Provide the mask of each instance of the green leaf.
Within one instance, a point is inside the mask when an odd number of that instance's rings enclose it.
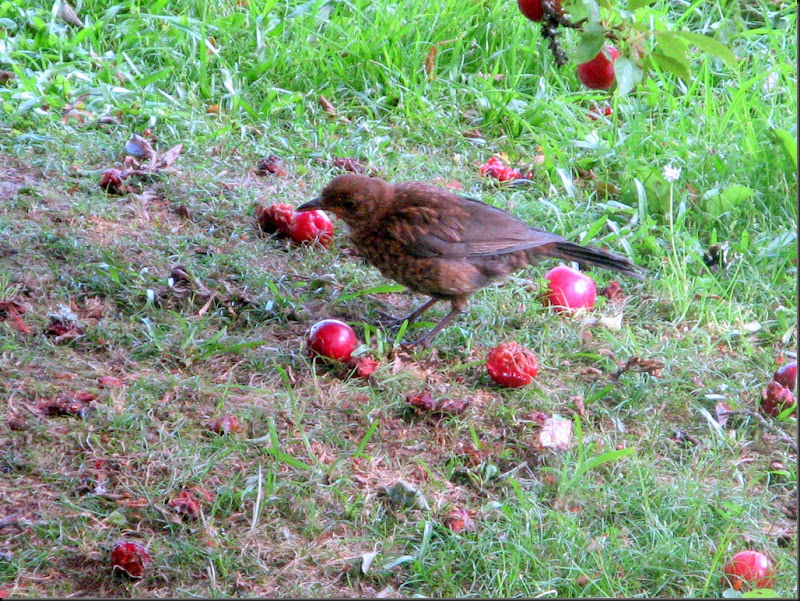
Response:
[[[364,295],[390,293],[397,292],[401,292],[406,289],[404,286],[397,284],[390,284],[386,285],[381,285],[369,288],[356,292],[344,294],[340,294],[333,302],[335,304],[347,301]]]
[[[591,458],[579,466],[574,475],[573,480],[586,472],[605,463],[618,460],[636,453],[636,449],[632,447],[623,449],[610,451]]]
[[[647,210],[652,214],[666,214],[668,210],[669,196],[669,185],[663,177],[660,170],[654,167],[641,165],[633,169],[633,176],[642,186],[637,185],[637,191],[639,194],[640,209],[642,204],[646,205]],[[643,187],[646,193],[646,197],[642,200],[640,187]]]
[[[588,395],[587,395],[584,401],[585,405],[589,405],[607,396],[614,388],[614,384],[610,384]]]
[[[658,0],[630,0],[627,5],[627,10],[632,11],[654,4]]]
[[[620,96],[625,96],[634,88],[636,83],[635,78],[635,68],[632,62],[627,57],[620,57],[615,63],[614,67],[615,73],[615,78],[617,86],[616,93]]]
[[[736,184],[731,186],[730,186],[723,191],[722,196],[725,200],[727,202],[733,206],[737,206],[751,197],[755,190],[743,185]]]
[[[580,36],[577,44],[569,54],[572,61],[578,64],[584,63],[590,61],[600,52],[605,40],[604,29],[599,23],[589,23],[584,26],[584,29]]]
[[[380,423],[380,419],[374,419],[364,436],[359,444],[356,454],[361,454],[369,442]]]
[[[796,170],[798,165],[797,154],[797,142],[796,137],[792,136],[788,131],[781,129],[773,128],[772,133],[776,140],[783,150],[788,159],[791,161]]]
[[[663,62],[656,60],[665,69],[684,79],[689,79],[691,60],[688,54],[689,47],[686,42],[673,32],[665,32],[655,38],[661,53],[660,57],[668,59]]]
[[[770,588],[761,588],[743,593],[741,597],[744,598],[770,598],[774,599],[779,597],[778,593],[774,590]]]
[[[689,70],[689,66],[669,56],[656,53],[652,53],[649,58],[655,63],[664,71],[671,73],[684,80],[690,79],[691,75]]]
[[[708,36],[697,33],[684,31],[674,32],[674,33],[685,39],[690,43],[704,51],[723,60],[729,66],[734,67],[738,60],[735,55],[727,46]]]
[[[307,471],[314,471],[314,467],[274,447],[270,448],[264,450],[275,458],[275,459],[295,468]]]
[[[785,407],[779,414],[776,419],[779,422],[783,421],[789,418],[792,414],[796,412],[798,406],[796,401],[791,405]]]
[[[735,184],[722,190],[715,188],[705,193],[702,198],[705,210],[715,217],[719,217],[736,209],[745,201],[749,199],[755,191],[744,185]]]
[[[416,557],[413,555],[405,555],[388,562],[382,566],[384,570],[389,570],[401,564],[416,560]]]
[[[608,220],[608,215],[604,215],[590,224],[585,236],[581,240],[581,244],[588,244],[602,228]]]

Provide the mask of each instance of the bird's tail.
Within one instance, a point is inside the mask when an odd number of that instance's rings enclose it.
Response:
[[[529,250],[529,257],[534,263],[536,258],[530,255],[537,255],[577,262],[584,265],[589,265],[616,271],[641,280],[645,279],[643,274],[644,270],[638,267],[629,259],[594,247],[586,246],[564,240],[547,243]]]

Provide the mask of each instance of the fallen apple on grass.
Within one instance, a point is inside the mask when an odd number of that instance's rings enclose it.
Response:
[[[518,388],[531,383],[538,373],[538,362],[536,357],[533,353],[515,341],[501,343],[491,350],[487,358],[486,366],[490,376],[498,385],[508,388]]]
[[[479,166],[479,171],[482,176],[496,179],[501,182],[518,180],[519,179],[531,179],[533,174],[530,172],[523,174],[519,169],[508,166],[498,157],[492,156],[484,163]]]
[[[240,429],[239,419],[233,415],[226,414],[211,420],[206,426],[211,431],[220,435],[226,435],[238,432]]]
[[[124,195],[130,192],[130,187],[124,181],[127,177],[127,173],[121,170],[113,168],[109,168],[102,172],[99,181],[99,186],[110,194],[119,195]]]
[[[353,368],[353,374],[358,377],[366,379],[370,378],[373,373],[379,368],[379,362],[372,358],[367,356],[353,357],[351,356],[347,363]]]
[[[276,234],[280,236],[289,236],[294,210],[293,206],[285,203],[277,203],[269,206],[258,205],[256,208],[256,217],[258,225],[263,232],[270,234]]]
[[[326,319],[315,324],[311,327],[307,341],[308,347],[314,354],[338,361],[345,362],[349,361],[352,353],[359,345],[358,339],[353,329],[344,322],[333,319]]]
[[[793,391],[795,391],[797,387],[797,362],[790,362],[777,370],[773,376],[773,381],[777,382],[781,385]]]
[[[315,242],[320,244],[324,247],[329,247],[332,241],[334,229],[332,221],[324,211],[320,210],[310,210],[312,211],[295,212],[292,217],[289,229],[289,233],[293,241],[297,243]]]
[[[476,530],[476,525],[469,511],[462,508],[453,508],[442,520],[444,525],[450,530],[455,533],[464,532],[471,532]]]
[[[797,366],[796,362],[791,362],[778,369],[773,375],[773,379],[762,393],[761,406],[761,410],[767,415],[773,417],[777,417],[784,411],[796,403],[796,397],[795,393],[797,386]],[[789,415],[796,416],[797,412],[796,409]]]
[[[598,106],[588,112],[587,115],[590,120],[594,121],[602,117],[610,117],[613,115],[613,111],[612,107],[608,106],[602,107]]]
[[[745,591],[757,588],[771,588],[775,585],[774,568],[768,557],[759,551],[749,550],[737,552],[724,567],[723,585],[727,585],[737,591]]]
[[[558,266],[546,273],[545,278],[549,281],[547,291],[544,296],[544,302],[558,312],[569,312],[580,309],[591,309],[596,299],[596,287],[594,281],[588,276],[579,271],[566,266]]]
[[[140,543],[129,541],[117,541],[112,548],[110,559],[113,571],[120,570],[132,578],[138,579],[143,577],[147,567],[152,561],[145,548]]]

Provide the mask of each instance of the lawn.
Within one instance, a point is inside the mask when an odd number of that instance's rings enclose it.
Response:
[[[740,595],[722,584],[722,566],[740,549],[763,551],[775,565],[774,596],[797,597],[797,416],[763,416],[758,405],[774,371],[797,358],[797,2],[762,0],[628,3],[628,22],[599,2],[625,56],[676,52],[647,28],[703,34],[733,53],[734,61],[684,42],[685,64],[668,56],[655,61],[626,95],[582,87],[572,62],[559,68],[538,26],[523,17],[512,0],[457,3],[263,0],[90,2],[77,5],[79,25],[54,6],[0,2],[0,597],[715,597]],[[405,314],[423,299],[386,280],[357,254],[338,220],[332,246],[300,245],[258,229],[257,205],[302,204],[347,168],[359,168],[390,181],[418,180],[452,186],[547,230],[630,257],[648,272],[644,281],[592,269],[599,291],[617,280],[620,294],[599,297],[593,310],[569,317],[540,303],[551,259],[473,295],[468,309],[425,350],[401,346],[444,316],[444,305],[404,333],[379,325],[379,312]],[[368,378],[307,353],[307,331],[324,317],[350,323],[362,342],[355,354],[376,359],[379,368]],[[539,375],[522,389],[499,388],[484,367],[489,349],[511,339],[536,353]],[[116,195],[98,185],[104,169],[135,169],[133,135],[143,136],[159,156],[183,144],[156,169],[130,175]],[[110,555],[117,541],[140,542],[151,558],[139,580],[112,569]],[[478,168],[494,155],[532,175],[513,184],[482,176]],[[569,419],[573,435],[565,449],[542,445],[542,417]],[[433,414],[413,409],[408,398],[424,393],[468,405],[463,413]],[[403,502],[392,487],[401,480],[417,491]],[[271,155],[280,159],[281,174],[262,168]],[[567,30],[559,39],[569,53],[577,33]]]

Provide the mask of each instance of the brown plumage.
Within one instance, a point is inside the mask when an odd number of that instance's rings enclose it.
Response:
[[[599,249],[570,242],[558,235],[534,228],[506,212],[476,200],[460,196],[438,186],[417,182],[390,183],[366,175],[346,174],[335,178],[325,187],[319,197],[298,207],[297,211],[320,209],[331,212],[349,225],[352,242],[361,254],[383,274],[415,292],[432,298],[406,318],[412,323],[439,300],[450,300],[452,309],[426,336],[410,344],[429,346],[434,336],[467,306],[469,295],[486,286],[546,256],[614,270],[642,280],[638,268],[628,259]]]

